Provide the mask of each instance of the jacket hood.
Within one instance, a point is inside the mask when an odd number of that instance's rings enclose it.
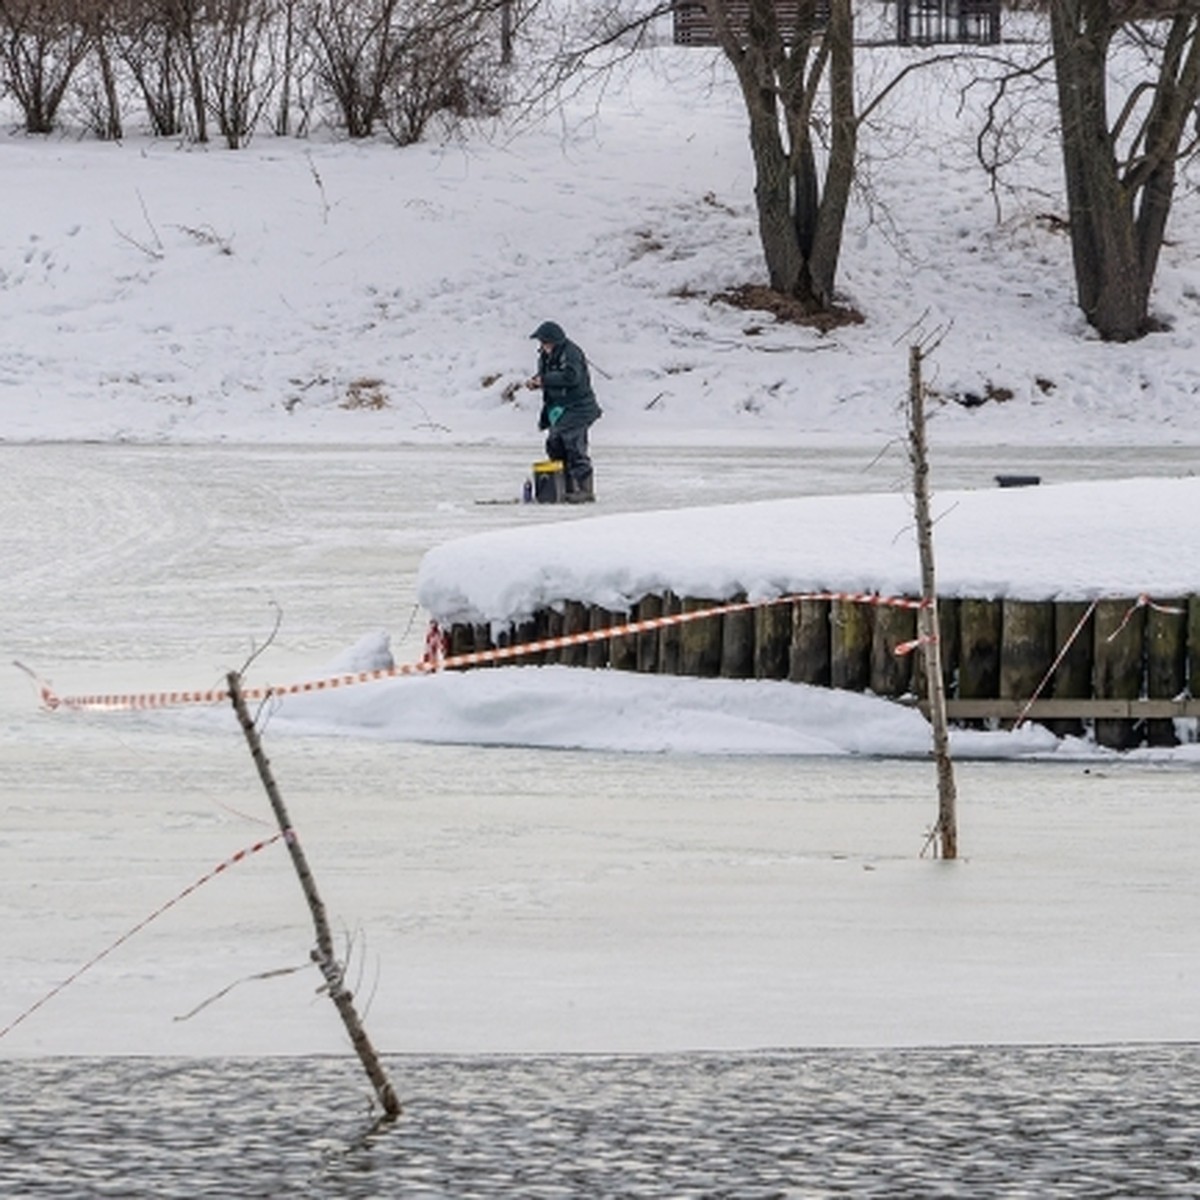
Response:
[[[530,336],[541,342],[547,342],[557,345],[567,340],[565,333],[559,324],[551,321],[543,321]]]

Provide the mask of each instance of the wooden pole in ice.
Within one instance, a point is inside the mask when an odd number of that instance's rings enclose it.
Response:
[[[918,613],[918,634],[923,655],[938,788],[938,819],[934,833],[943,859],[957,859],[956,787],[949,747],[949,736],[937,607],[937,595],[928,476],[929,469],[922,369],[923,354],[919,346],[910,346],[909,369],[909,449],[912,466],[915,513],[920,559],[923,604]]]
[[[248,712],[237,672],[230,672],[227,677],[230,696],[260,778],[286,843],[312,916],[317,943],[310,955],[325,979],[330,997],[339,1013],[356,1052],[374,1089],[386,1117],[393,1120],[401,1114],[401,1105],[355,1009],[352,993],[344,986],[344,966],[337,961],[324,905],[302,848],[294,831],[253,720]]]

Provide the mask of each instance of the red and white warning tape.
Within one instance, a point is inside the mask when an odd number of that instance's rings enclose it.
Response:
[[[873,593],[815,592],[791,594],[769,600],[731,602],[699,609],[632,621],[593,630],[555,636],[509,646],[459,654],[444,658],[441,665],[448,669],[482,665],[614,638],[636,635],[717,616],[802,601],[835,601],[911,609],[924,607],[924,601],[903,597],[885,597]]]
[[[0,1028],[0,1038],[4,1037],[58,994],[156,919],[164,914],[198,889],[228,869],[282,839],[287,840],[294,836],[292,830],[282,831],[239,850],[161,905],[56,985],[7,1024]]]
[[[489,649],[450,654],[447,636],[433,620],[428,629],[423,656],[420,661],[283,685],[268,685],[244,688],[244,695],[249,701],[322,692],[395,678],[500,663],[574,646],[645,633],[716,616],[805,601],[839,602],[917,610],[926,607],[926,601],[909,597],[887,596],[874,593],[820,591],[790,594],[767,600],[738,601]],[[207,705],[225,702],[230,698],[227,688],[196,691],[58,696],[48,684],[22,663],[14,664],[35,679],[43,707],[49,710],[108,712],[153,709],[184,705]],[[1163,613],[1178,614],[1184,610],[1154,602],[1147,594],[1140,594],[1109,639],[1116,638],[1139,608],[1148,607]],[[896,645],[894,653],[901,656],[912,652],[929,640],[920,637]]]
[[[1025,722],[1029,713],[1098,606],[1099,600],[1093,599],[1082,614],[1040,682],[1024,706],[1013,727],[1019,729]],[[1170,615],[1182,615],[1187,611],[1178,607],[1159,604],[1144,593],[1139,595],[1133,605],[1129,607],[1119,625],[1106,638],[1107,642],[1112,643],[1126,627],[1133,616],[1140,608],[1147,607],[1155,611]]]
[[[228,701],[231,695],[227,689],[146,693],[104,694],[58,696],[46,681],[35,675],[43,707],[52,711],[59,710],[109,712],[151,709],[187,705],[207,705]],[[248,701],[256,701],[275,696],[296,695],[335,689],[402,675],[429,673],[437,667],[423,660],[419,663],[402,665],[285,685],[272,685],[244,688],[242,694]],[[17,662],[18,667],[28,672],[28,668]]]
[[[248,687],[243,693],[247,700],[260,701],[268,698],[310,694],[395,678],[500,663],[569,647],[640,634],[721,615],[804,601],[840,602],[918,610],[927,606],[925,600],[872,593],[823,591],[791,594],[761,601],[738,601],[484,650],[450,654],[447,635],[431,620],[426,637],[424,653],[420,661],[289,684]],[[210,690],[59,696],[46,681],[20,662],[13,663],[37,684],[42,706],[48,710],[107,712],[153,709],[184,705],[207,705],[225,702],[231,697],[224,687]],[[1121,633],[1137,610],[1146,607],[1162,613],[1177,615],[1185,610],[1156,602],[1142,592],[1107,639],[1111,641]],[[1098,603],[1094,600],[1030,701],[1035,700]],[[894,646],[895,655],[907,655],[932,638],[918,637]]]
[[[450,655],[446,634],[431,621],[421,661],[283,685],[269,685],[244,688],[243,695],[249,701],[315,693],[406,676],[499,663],[559,649],[648,632],[726,614],[803,601],[827,601],[909,609],[924,608],[923,600],[858,592],[796,593],[762,601],[739,601],[511,645]],[[186,705],[207,705],[227,702],[231,696],[225,687],[208,690],[59,696],[46,681],[21,663],[13,663],[37,682],[42,706],[48,710],[111,712],[154,709]]]
[[[1135,613],[1141,608],[1146,607],[1161,613],[1171,615],[1181,615],[1187,611],[1178,607],[1164,605],[1154,602],[1149,595],[1143,593],[1138,596],[1134,604],[1129,607],[1117,628],[1106,638],[1111,643],[1122,632]]]

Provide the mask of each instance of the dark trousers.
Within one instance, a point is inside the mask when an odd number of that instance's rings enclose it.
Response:
[[[593,491],[593,467],[589,454],[587,425],[571,429],[550,431],[546,440],[546,454],[548,459],[564,462],[565,487],[568,496],[576,493],[590,495]]]

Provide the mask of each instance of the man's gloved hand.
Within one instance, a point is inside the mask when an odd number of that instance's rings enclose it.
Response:
[[[557,424],[561,418],[564,412],[563,406],[557,405],[549,409],[547,415],[550,428],[553,429]]]

